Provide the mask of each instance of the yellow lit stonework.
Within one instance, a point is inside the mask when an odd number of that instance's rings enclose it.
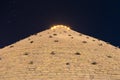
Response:
[[[51,29],[52,30],[58,29],[59,27],[59,29],[63,28],[67,30],[70,30],[70,27],[63,25],[54,25],[56,26],[52,26]]]

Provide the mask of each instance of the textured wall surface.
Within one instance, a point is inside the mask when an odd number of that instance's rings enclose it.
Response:
[[[120,49],[116,47],[115,47],[108,43],[86,35],[82,34],[70,29],[68,29],[64,27],[57,27],[59,28],[49,29],[41,32],[30,36],[31,37],[26,38],[15,43],[5,47],[2,49],[0,49],[0,80],[120,80]]]

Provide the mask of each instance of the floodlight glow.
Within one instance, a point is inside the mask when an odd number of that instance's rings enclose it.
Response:
[[[59,27],[59,29],[63,28],[67,30],[70,30],[70,27],[63,25],[57,25],[53,26],[49,29],[53,30],[58,29]]]

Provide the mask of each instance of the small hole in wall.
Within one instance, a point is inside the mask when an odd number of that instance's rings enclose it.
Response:
[[[49,38],[53,38],[50,34]]]
[[[74,37],[71,37],[72,40]]]
[[[29,53],[25,52],[24,55],[29,55]]]
[[[70,65],[71,64],[67,62],[66,65]]]
[[[102,42],[101,44],[97,44],[100,46],[103,46]]]
[[[30,41],[30,43],[33,43],[35,41]]]
[[[33,64],[33,61],[30,61],[29,64]]]
[[[27,40],[32,40],[30,38]]]
[[[57,34],[52,34],[55,36],[57,36]]]
[[[58,40],[54,40],[54,42],[60,42]]]
[[[89,39],[88,35],[86,38]]]
[[[82,34],[79,34],[79,36],[82,36]]]
[[[106,42],[106,44],[111,44],[108,42]]]
[[[112,58],[112,56],[107,56],[108,58]]]
[[[64,33],[67,33],[67,31],[64,31]]]
[[[55,52],[53,51],[50,53],[53,55],[55,55]]]
[[[95,65],[97,64],[97,62],[93,62],[90,64]]]
[[[2,60],[1,56],[0,59],[1,60]]]
[[[10,48],[11,48],[15,46],[11,45]]]
[[[75,55],[82,55],[78,52],[76,52]]]
[[[82,43],[87,43],[87,41],[82,41]]]
[[[115,49],[119,49],[119,46],[116,46]]]
[[[69,34],[68,36],[73,36]]]

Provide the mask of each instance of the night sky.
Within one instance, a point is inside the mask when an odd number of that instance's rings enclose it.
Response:
[[[61,24],[71,26],[72,29],[84,34],[103,40],[112,44],[116,46],[120,46],[120,0],[62,0],[53,0],[55,1],[50,0],[44,1],[46,0],[16,0],[1,0],[0,3],[0,48],[2,48],[13,43],[29,36],[36,33],[44,30],[50,28],[50,26],[57,24]]]

